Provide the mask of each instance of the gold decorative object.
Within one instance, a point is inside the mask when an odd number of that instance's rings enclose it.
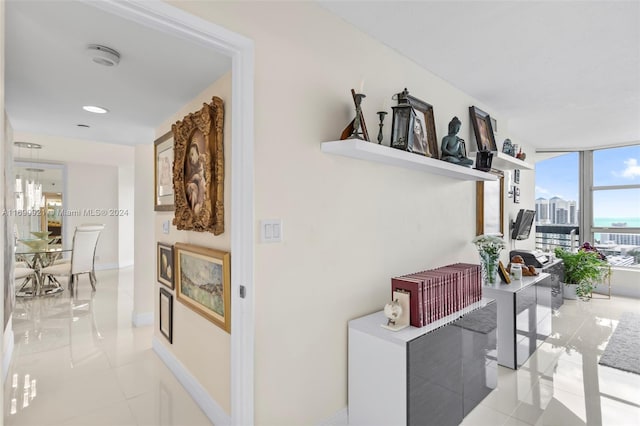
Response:
[[[174,156],[173,181],[175,200],[175,215],[173,221],[178,230],[209,231],[216,235],[224,233],[224,151],[223,136],[224,114],[223,100],[213,96],[211,104],[203,104],[202,109],[185,117],[172,126],[174,141]]]

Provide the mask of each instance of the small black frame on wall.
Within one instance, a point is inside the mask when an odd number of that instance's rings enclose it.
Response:
[[[169,291],[164,288],[160,288],[159,299],[159,328],[162,335],[172,344],[173,315],[173,295]]]

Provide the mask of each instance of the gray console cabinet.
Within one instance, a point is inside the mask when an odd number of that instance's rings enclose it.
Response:
[[[397,332],[391,332],[379,326],[387,321],[381,311],[349,322],[349,425],[458,425],[467,414],[497,385],[496,340],[496,303],[490,299],[483,299],[457,313],[422,328],[411,327]]]

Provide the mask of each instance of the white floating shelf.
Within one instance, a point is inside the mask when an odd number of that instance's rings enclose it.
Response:
[[[533,170],[534,166],[524,161],[517,159],[514,157],[505,153],[497,151],[493,151],[492,168],[500,170],[511,170],[518,169]],[[469,155],[470,158],[475,159],[476,157],[476,152],[471,152]]]
[[[429,173],[441,175],[456,179],[475,181],[490,181],[497,180],[496,176],[492,174],[453,164],[443,161],[396,149],[370,142],[354,139],[349,139],[345,140],[324,142],[321,145],[321,152],[344,156],[386,164]]]

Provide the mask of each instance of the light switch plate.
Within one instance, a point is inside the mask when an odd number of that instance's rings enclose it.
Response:
[[[282,220],[280,219],[261,220],[260,222],[261,242],[266,243],[271,243],[282,242],[283,235]]]
[[[162,229],[164,234],[169,234],[170,230],[170,221],[168,220],[166,221],[164,221],[162,225]]]

